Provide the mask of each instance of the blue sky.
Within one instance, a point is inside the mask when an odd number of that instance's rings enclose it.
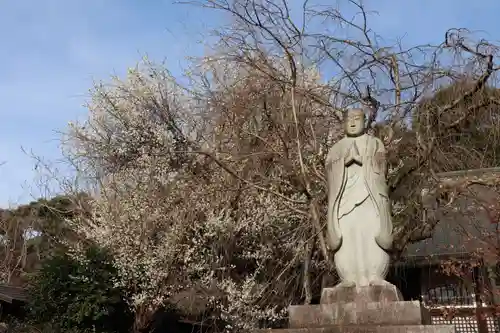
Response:
[[[31,186],[36,174],[33,169],[34,162],[21,148],[51,160],[59,159],[58,130],[64,129],[68,121],[83,117],[86,111],[82,106],[87,98],[93,80],[105,80],[113,73],[122,73],[129,67],[133,66],[146,54],[153,60],[161,61],[166,59],[169,68],[175,73],[180,73],[186,56],[201,55],[204,49],[200,43],[203,33],[223,22],[222,16],[190,6],[174,4],[169,0],[84,0],[0,0],[0,161],[6,161],[0,168],[0,207],[31,201],[37,190]],[[365,0],[366,5],[379,13],[370,17],[372,28],[386,38],[393,39],[403,36],[406,44],[437,43],[441,42],[447,27],[463,27],[483,31],[489,39],[500,40],[500,24],[495,24],[500,8],[500,0],[467,1],[463,0],[439,0],[435,1],[419,0]]]

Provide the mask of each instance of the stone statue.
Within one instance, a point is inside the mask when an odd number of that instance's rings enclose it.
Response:
[[[300,331],[312,333],[331,332],[441,332],[454,333],[455,329],[454,325],[425,327],[432,323],[430,314],[420,301],[405,301],[397,287],[385,280],[389,264],[388,252],[392,245],[392,226],[386,178],[387,165],[384,146],[381,140],[365,133],[366,118],[362,109],[351,109],[344,114],[345,132],[346,136],[331,148],[326,160],[328,187],[328,204],[327,237],[329,245],[335,252],[334,261],[341,280],[337,286],[323,288],[319,305],[292,305],[289,309],[289,331]]]
[[[334,258],[335,266],[341,281],[339,285],[343,287],[385,286],[389,284],[385,279],[389,265],[389,256],[387,252],[392,248],[392,223],[386,178],[387,166],[385,156],[385,148],[381,140],[365,133],[366,116],[362,109],[351,109],[344,113],[344,128],[346,136],[334,145],[329,151],[326,161],[326,167],[328,186],[328,200],[327,237],[329,245],[335,253]]]

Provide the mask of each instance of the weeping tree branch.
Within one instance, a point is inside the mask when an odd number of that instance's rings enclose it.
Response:
[[[468,102],[479,92],[483,89],[494,72],[494,58],[492,54],[481,53],[477,50],[474,50],[463,42],[461,38],[457,38],[453,41],[454,30],[449,30],[445,36],[445,45],[448,47],[455,47],[480,59],[486,62],[484,71],[480,77],[475,81],[470,89],[449,103],[438,108],[436,114],[440,115],[450,111],[462,104]],[[419,146],[423,154],[419,157],[417,161],[400,173],[390,186],[390,192],[395,191],[399,186],[403,182],[416,171],[420,169],[428,160],[432,153],[436,140],[436,134],[431,132],[427,144],[424,144],[420,133],[416,133]],[[445,125],[441,130],[449,130],[457,127],[472,113],[480,107],[491,104],[500,104],[500,102],[492,98],[488,99],[472,106],[468,107],[466,112],[460,117],[451,123]]]

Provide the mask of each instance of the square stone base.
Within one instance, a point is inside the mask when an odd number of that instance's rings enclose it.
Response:
[[[379,302],[361,303],[343,303],[329,304],[289,306],[289,328],[311,328],[328,326],[333,325],[413,325],[430,324],[430,316],[427,309],[422,306],[418,301],[410,302],[393,302],[383,303]]]

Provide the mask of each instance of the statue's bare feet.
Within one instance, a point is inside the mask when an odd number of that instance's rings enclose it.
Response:
[[[351,288],[356,286],[356,283],[354,281],[348,280],[343,280],[345,281],[341,281],[338,285],[338,287],[345,288]]]
[[[360,278],[359,282],[359,286],[364,287],[369,285],[369,280],[365,277],[364,276]]]
[[[388,286],[392,285],[390,283],[386,281],[381,278],[371,278],[369,284],[371,286]]]

